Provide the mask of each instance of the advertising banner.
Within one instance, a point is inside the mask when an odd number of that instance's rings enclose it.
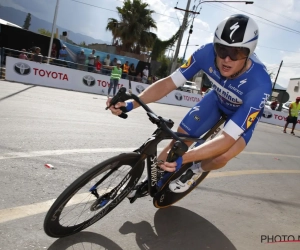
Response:
[[[286,119],[288,115],[288,113],[287,112],[283,112],[277,111],[270,109],[266,106],[263,114],[260,121],[263,122],[272,124],[284,127],[286,123]],[[298,117],[298,123],[300,126],[300,114]],[[291,122],[288,127],[291,128],[292,126]]]
[[[11,57],[7,57],[6,62],[6,80],[56,88],[72,90],[82,92],[103,95],[107,95],[110,84],[110,76],[62,67],[34,62]],[[170,93],[157,102],[160,103],[175,105],[179,106],[192,107],[201,100],[201,95],[175,90]],[[131,83],[132,93],[138,95],[151,85],[132,81]],[[117,90],[123,87],[129,88],[129,80],[125,79],[120,79],[117,88]],[[111,95],[113,94],[113,90],[111,90]]]

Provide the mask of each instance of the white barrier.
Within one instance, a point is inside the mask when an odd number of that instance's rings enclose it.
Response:
[[[107,95],[108,90],[110,83],[110,77],[105,75],[81,71],[62,67],[22,60],[17,58],[7,57],[6,60],[6,79],[12,81],[57,88],[97,94],[103,95]],[[201,95],[185,92],[175,90],[170,93],[157,102],[160,103],[175,105],[179,106],[192,107],[202,99]],[[263,115],[261,119],[261,122],[284,126],[286,121],[287,113],[271,110],[266,107]],[[137,95],[150,86],[146,84],[136,82],[132,82],[132,92]],[[128,80],[120,79],[118,89],[123,86],[128,89],[129,85]],[[298,124],[300,124],[300,115],[298,118]]]
[[[284,127],[286,123],[286,119],[288,115],[288,113],[286,112],[282,112],[273,110],[266,106],[263,114],[260,121],[263,122],[272,124]],[[297,124],[300,124],[300,116],[299,114]],[[288,127],[292,128],[292,126],[291,122]]]
[[[110,76],[76,70],[68,68],[34,62],[10,57],[6,57],[6,78],[7,80],[43,86],[58,88],[103,95],[107,95],[108,90],[110,83]],[[185,92],[175,90],[170,93],[157,102],[160,103],[175,105],[180,106],[192,107],[202,99],[201,95]],[[150,85],[136,82],[132,82],[132,92],[137,95]],[[128,89],[129,85],[129,81],[124,79],[120,79],[118,89],[123,86]]]

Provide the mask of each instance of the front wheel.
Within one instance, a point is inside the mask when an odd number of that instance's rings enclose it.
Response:
[[[137,183],[143,173],[144,165],[144,160],[141,159],[141,155],[137,153],[125,153],[111,158],[97,165],[85,173],[72,183],[57,199],[51,207],[46,216],[44,222],[44,227],[45,233],[49,236],[58,238],[77,233],[93,224],[102,218],[115,208],[129,193]]]

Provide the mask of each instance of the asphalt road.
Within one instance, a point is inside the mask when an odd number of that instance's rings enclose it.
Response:
[[[132,204],[125,200],[105,218],[84,231],[73,236],[61,239],[50,238],[43,232],[43,221],[47,210],[52,202],[73,180],[93,166],[107,158],[137,148],[148,138],[155,129],[142,109],[133,110],[126,121],[116,117],[105,111],[105,97],[101,96],[0,81],[0,240],[0,249],[5,250],[30,249],[122,249],[127,250],[144,249],[171,250],[192,249],[228,250],[239,249],[300,249],[300,242],[267,243],[266,236],[270,240],[277,235],[276,240],[297,240],[300,233],[300,163],[300,131],[296,131],[296,136],[282,133],[282,128],[262,123],[258,125],[251,141],[244,152],[231,161],[225,168],[210,174],[204,182],[188,196],[171,207],[159,210],[153,207],[151,197],[145,197]],[[151,103],[150,107],[159,115],[173,119],[177,127],[181,119],[189,109],[187,108]],[[44,167],[46,163],[54,165],[55,169],[51,170]]]

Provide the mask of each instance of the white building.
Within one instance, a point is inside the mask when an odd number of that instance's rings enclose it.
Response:
[[[296,97],[300,97],[300,78],[291,78],[288,85],[287,90],[286,90],[290,96],[289,100],[291,101],[295,101]]]

